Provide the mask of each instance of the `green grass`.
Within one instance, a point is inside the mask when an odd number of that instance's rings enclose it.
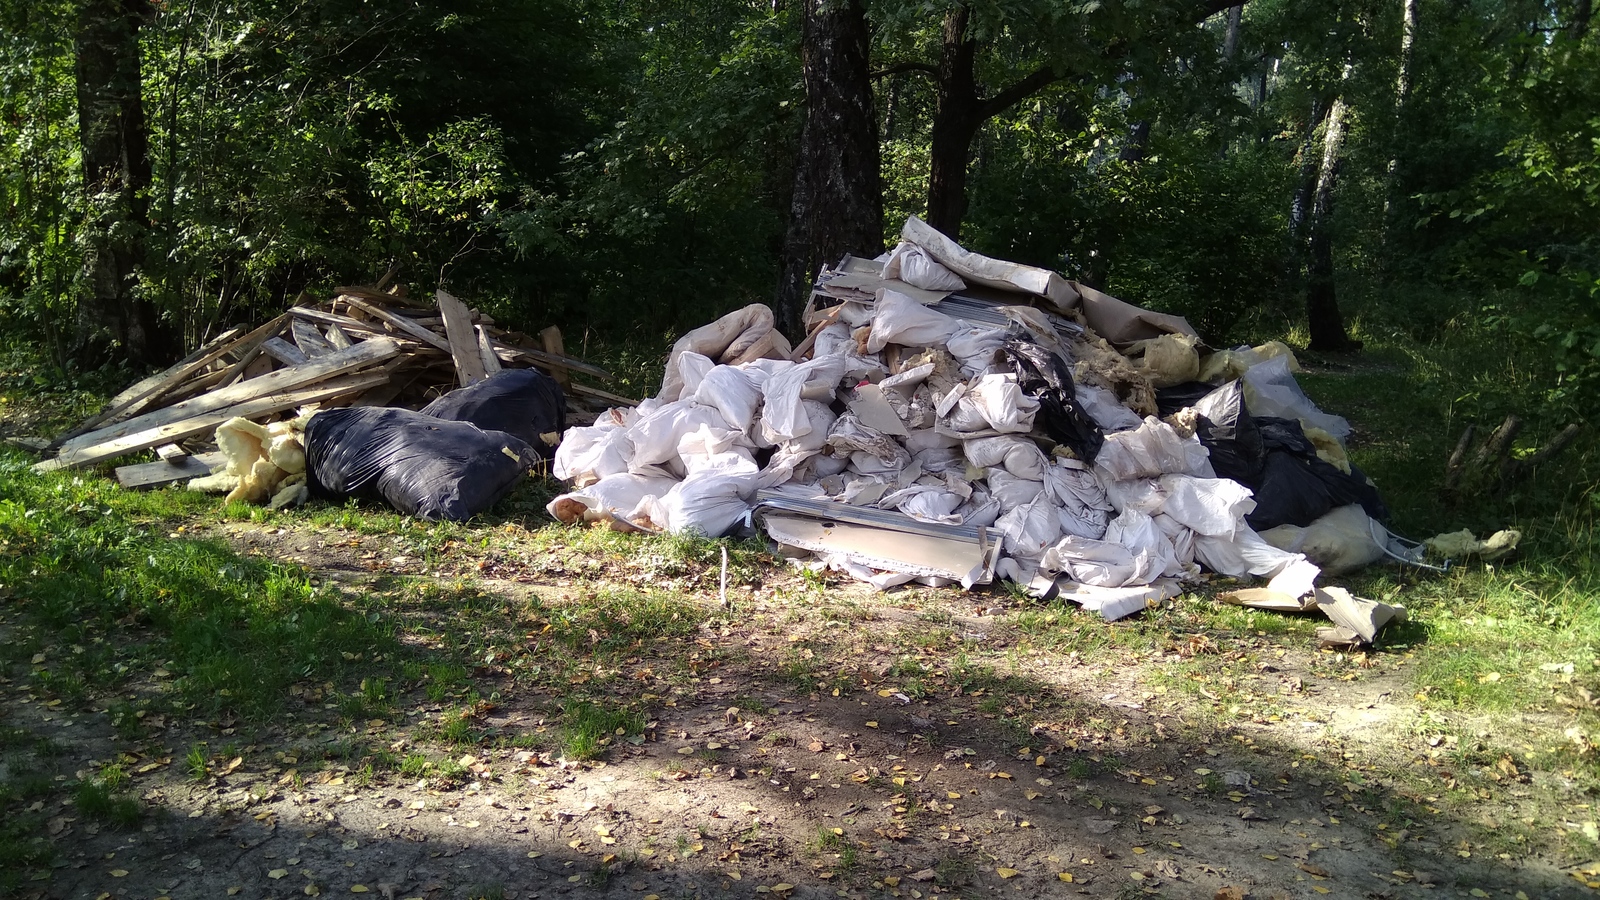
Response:
[[[357,657],[390,656],[398,649],[392,625],[376,614],[358,615],[327,587],[314,587],[304,569],[240,557],[220,541],[188,539],[170,528],[215,512],[215,500],[183,490],[129,493],[96,476],[32,474],[26,459],[10,451],[0,453],[0,581],[43,644],[103,648],[93,653],[59,655],[43,682],[50,690],[81,695],[89,684],[109,686],[119,682],[116,666],[141,659],[163,658],[174,677],[175,696],[202,711],[265,718],[282,708],[290,685],[306,679],[342,680],[354,673],[372,676],[377,668]]]
[[[582,760],[597,758],[612,742],[642,733],[646,720],[642,713],[634,709],[613,705],[606,705],[588,700],[577,700],[566,705],[562,712],[562,751],[569,759]]]

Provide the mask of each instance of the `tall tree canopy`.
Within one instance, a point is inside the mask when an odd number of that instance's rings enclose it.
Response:
[[[1600,267],[1599,56],[1588,0],[1464,4],[1450,0],[1101,0],[1067,5],[1026,0],[804,0],[801,4],[663,0],[618,6],[583,0],[338,0],[315,4],[256,0],[0,0],[0,306],[10,338],[44,342],[62,363],[156,362],[228,324],[278,310],[304,289],[369,278],[395,261],[418,289],[445,282],[511,321],[559,324],[607,343],[660,338],[737,305],[774,301],[792,321],[814,269],[846,252],[877,253],[913,213],[982,251],[1049,266],[1139,303],[1188,315],[1212,342],[1300,326],[1314,347],[1347,349],[1378,317],[1423,336],[1457,315],[1485,314],[1531,340],[1549,340],[1562,397],[1576,398],[1600,380],[1600,316],[1593,307]]]

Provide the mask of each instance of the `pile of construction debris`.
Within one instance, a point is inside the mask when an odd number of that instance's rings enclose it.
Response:
[[[1318,409],[1295,384],[1296,360],[1283,344],[1208,352],[1185,319],[1143,310],[1049,271],[975,255],[913,217],[894,251],[874,261],[849,257],[819,276],[805,313],[806,339],[791,349],[765,306],[748,306],[684,336],[673,346],[659,396],[569,430],[556,451],[554,473],[573,487],[548,506],[561,522],[603,522],[620,529],[695,531],[715,537],[758,525],[786,553],[887,588],[912,581],[970,586],[1003,576],[1042,596],[1059,593],[1115,619],[1180,592],[1182,584],[1217,575],[1271,580],[1241,602],[1301,610],[1321,601],[1336,620],[1369,641],[1376,621],[1397,613],[1314,590],[1320,563],[1344,571],[1386,556],[1415,557],[1415,550],[1385,532],[1383,500],[1343,452],[1350,424]]]
[[[139,381],[111,399],[103,409],[44,448],[56,454],[35,467],[40,471],[89,465],[153,448],[161,460],[117,468],[117,479],[128,488],[147,487],[185,480],[200,489],[228,492],[230,499],[284,505],[305,499],[307,465],[303,434],[312,413],[342,407],[420,407],[456,388],[488,382],[499,371],[533,367],[549,374],[559,386],[544,391],[555,405],[566,404],[562,424],[591,422],[600,409],[634,402],[578,379],[610,380],[609,372],[565,355],[559,330],[549,327],[536,337],[497,328],[493,318],[470,308],[443,290],[436,293],[437,308],[421,308],[407,298],[403,286],[388,287],[392,272],[375,286],[337,288],[327,302],[316,303],[303,294],[298,305],[257,329],[231,328],[166,370]],[[561,426],[551,426],[547,435],[524,435],[549,455]],[[471,415],[446,416],[471,422]]]

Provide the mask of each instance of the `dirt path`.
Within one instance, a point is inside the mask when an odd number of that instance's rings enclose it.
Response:
[[[688,639],[610,672],[651,711],[642,732],[616,739],[597,762],[567,762],[549,748],[551,697],[520,687],[515,660],[492,662],[475,674],[474,744],[458,747],[438,737],[450,705],[413,691],[387,717],[352,723],[314,693],[270,726],[149,720],[137,741],[120,736],[108,707],[72,712],[42,703],[13,671],[5,683],[8,724],[46,738],[53,752],[8,752],[6,765],[35,765],[65,781],[121,756],[141,800],[164,811],[130,832],[92,824],[69,803],[46,811],[59,865],[22,895],[69,898],[276,898],[367,893],[383,897],[847,897],[1576,897],[1592,892],[1548,859],[1493,842],[1494,824],[1514,818],[1534,785],[1520,785],[1515,768],[1474,823],[1440,811],[1414,771],[1446,765],[1429,754],[1400,655],[1338,660],[1288,639],[1243,649],[1179,630],[1117,646],[1118,634],[1084,613],[1041,624],[1026,607],[980,609],[997,599],[940,590],[877,595],[843,583],[805,594],[795,575],[770,570]],[[667,580],[692,586],[703,572],[661,576],[640,562],[587,574],[511,538],[491,552],[455,552],[418,560],[384,537],[228,523],[210,531],[248,553],[297,561],[352,590],[401,574],[448,583],[468,577],[485,593],[561,600],[602,586]],[[397,760],[418,752],[448,763],[419,776],[371,763],[385,748]],[[1038,628],[1085,637],[1080,651],[1031,639]],[[131,687],[129,697],[161,691],[160,673]],[[201,744],[209,754],[196,771],[185,751]],[[983,676],[957,677],[981,660]]]

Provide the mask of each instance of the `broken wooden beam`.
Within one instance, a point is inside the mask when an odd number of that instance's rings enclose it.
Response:
[[[447,343],[455,365],[459,385],[464,387],[487,379],[488,375],[479,352],[469,310],[454,296],[441,289],[435,292],[444,321]]]
[[[399,349],[393,342],[378,338],[313,361],[268,373],[247,382],[241,382],[79,437],[63,445],[57,460],[58,468],[84,465],[193,435],[195,430],[169,436],[161,430],[170,423],[187,421],[271,394],[290,391],[376,365],[399,354]],[[138,442],[146,436],[159,433],[163,436],[145,443]]]

